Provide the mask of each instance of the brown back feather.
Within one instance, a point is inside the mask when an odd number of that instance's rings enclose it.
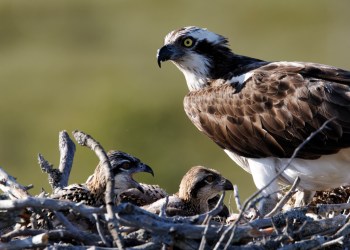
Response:
[[[317,158],[324,154],[337,153],[341,148],[350,147],[350,72],[335,68],[322,65],[307,63],[271,63],[255,70],[253,75],[248,79],[242,89],[237,94],[235,87],[229,84],[217,85],[197,91],[192,91],[185,97],[184,104],[185,110],[188,116],[198,129],[208,136],[221,147],[237,153],[242,156],[254,158],[274,156],[275,157],[290,157],[297,146],[305,140],[312,132],[316,130],[326,121],[333,117],[337,117],[335,121],[330,122],[322,132],[318,134],[299,152],[298,157],[309,159]]]

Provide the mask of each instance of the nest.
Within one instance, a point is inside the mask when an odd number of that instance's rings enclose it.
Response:
[[[116,248],[123,249],[303,249],[342,249],[350,246],[350,224],[347,212],[350,206],[347,202],[350,192],[350,187],[342,187],[326,192],[318,192],[310,205],[283,211],[283,207],[288,201],[297,187],[297,180],[281,201],[271,213],[263,218],[255,216],[249,218],[249,213],[260,198],[254,195],[243,205],[240,211],[230,223],[221,223],[213,219],[221,210],[223,206],[223,195],[213,210],[207,213],[190,217],[168,217],[161,215],[152,214],[138,207],[128,203],[124,203],[117,206],[113,206],[113,178],[108,178],[105,198],[106,206],[94,207],[72,201],[58,200],[48,198],[48,194],[44,193],[32,197],[28,192],[30,188],[17,183],[15,178],[0,168],[0,188],[3,192],[0,202],[0,249],[21,249],[25,248],[46,249],[88,249],[92,247],[96,249]],[[39,154],[39,163],[43,171],[47,173],[54,193],[57,189],[67,186],[75,150],[75,145],[64,130],[59,136],[60,162],[59,169],[55,169]],[[73,131],[74,138],[80,145],[89,147],[97,156],[108,172],[110,167],[106,154],[101,145],[90,136],[80,131]],[[235,195],[238,204],[239,196],[237,191]]]

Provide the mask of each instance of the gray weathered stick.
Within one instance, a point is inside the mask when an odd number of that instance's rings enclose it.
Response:
[[[275,214],[279,212],[292,196],[295,192],[296,189],[300,182],[300,178],[298,177],[297,177],[294,182],[291,188],[290,189],[278,203],[272,211],[265,216],[266,217],[271,217],[275,215]]]
[[[15,178],[8,174],[0,167],[0,188],[4,193],[9,195],[10,199],[19,199],[24,198],[29,196],[28,192],[26,187],[21,185],[18,183],[17,182]]]
[[[7,243],[0,243],[0,249],[15,250],[19,250],[23,249],[28,248],[42,247],[47,245],[49,241],[48,242],[48,238],[49,238],[47,233],[43,233],[35,236],[26,238],[24,239],[11,241]]]
[[[57,188],[59,188],[59,183],[61,179],[61,172],[57,169],[53,168],[53,165],[48,161],[39,153],[38,156],[38,163],[42,171],[48,174],[48,181],[53,191]]]
[[[9,242],[12,238],[19,237],[34,236],[45,233],[49,235],[49,240],[54,241],[54,240],[59,241],[72,241],[72,240],[80,242],[86,245],[90,245],[94,240],[94,243],[98,242],[99,238],[96,234],[89,233],[85,232],[82,232],[83,236],[79,238],[79,235],[75,234],[70,231],[63,229],[57,229],[49,230],[39,229],[35,230],[31,229],[17,229],[15,230],[10,232],[6,234],[1,236],[1,241],[4,242]]]
[[[101,145],[89,135],[81,131],[73,131],[73,135],[75,139],[80,145],[85,146],[91,149],[96,154],[105,170],[107,182],[105,195],[105,199],[106,207],[108,218],[108,228],[115,242],[119,249],[124,249],[119,235],[118,228],[118,223],[117,219],[115,215],[114,206],[115,196],[114,191],[115,181],[112,175],[111,171],[112,167],[105,151]]]
[[[61,174],[61,178],[59,183],[59,187],[62,188],[67,186],[68,184],[69,177],[73,163],[74,156],[76,147],[74,143],[70,138],[67,132],[62,130],[59,134],[59,141],[60,161],[59,166],[58,168]]]
[[[73,162],[75,151],[75,145],[68,135],[67,131],[61,131],[59,134],[59,141],[60,161],[58,169],[55,169],[52,164],[47,161],[39,152],[38,157],[38,162],[43,172],[47,173],[50,186],[54,192],[67,186],[68,185],[69,177],[71,170]]]
[[[240,212],[241,212],[242,207],[240,199],[238,190],[238,186],[236,185],[234,185],[234,187],[233,192],[236,205],[236,207],[239,213]]]
[[[99,217],[97,214],[93,214],[94,219],[95,217],[96,224],[96,228],[99,235],[102,241],[106,246],[109,245],[110,245],[107,240],[102,231],[102,229]]]
[[[104,214],[105,209],[101,208],[93,207],[81,204],[77,204],[76,202],[59,200],[46,198],[28,197],[29,198],[14,200],[0,200],[0,209],[7,210],[16,210],[28,207],[39,208],[45,208],[53,210],[66,210],[70,209],[75,212],[79,213],[94,222],[94,219],[91,213]]]

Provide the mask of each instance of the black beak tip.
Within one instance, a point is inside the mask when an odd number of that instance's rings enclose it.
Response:
[[[157,62],[159,67],[161,68],[161,62],[167,61],[171,59],[174,53],[172,47],[168,45],[164,45],[164,46],[159,49],[158,48],[157,55]]]
[[[144,165],[144,172],[150,173],[154,178],[154,173],[152,168],[149,166],[145,164]]]
[[[157,62],[160,69],[161,67],[161,63],[163,60],[162,61],[162,56],[160,55],[161,49],[158,49],[157,52]]]
[[[225,190],[233,190],[234,188],[233,189],[233,184],[228,180],[226,180],[224,187]]]

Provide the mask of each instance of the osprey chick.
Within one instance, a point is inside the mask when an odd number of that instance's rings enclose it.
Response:
[[[136,188],[142,192],[144,191],[140,183],[139,183],[133,179],[133,174],[140,172],[146,172],[153,175],[153,170],[147,165],[143,163],[137,158],[129,154],[119,151],[109,151],[107,155],[111,164],[112,169],[112,173],[115,179],[115,187],[114,187],[116,198],[115,204],[119,204],[121,201],[119,195],[123,192],[129,189]],[[52,196],[52,198],[61,199],[66,199],[78,202],[83,202],[88,205],[95,206],[100,206],[105,204],[104,200],[107,181],[104,167],[99,163],[96,168],[93,175],[89,177],[86,183],[82,184],[73,184],[64,188]]]
[[[310,134],[318,129],[329,119],[335,118],[319,133],[298,152],[297,156],[278,180],[290,185],[298,175],[301,180],[299,186],[301,193],[298,203],[308,202],[316,190],[324,190],[350,184],[350,72],[335,67],[313,63],[297,62],[269,62],[235,54],[228,46],[228,39],[205,29],[191,26],[172,31],[165,38],[165,45],[158,50],[157,59],[160,67],[163,61],[171,60],[182,71],[190,91],[184,100],[184,107],[187,115],[197,128],[222,148],[241,167],[252,174],[256,187],[261,188],[267,184],[280,168],[285,166],[295,150]],[[265,213],[276,204],[279,188],[276,181],[262,192],[268,197],[261,206],[261,213]]]
[[[182,179],[179,188],[179,192],[171,196],[169,196],[168,205],[166,209],[166,214],[169,216],[181,215],[179,216],[191,216],[204,213],[209,211],[216,205],[211,202],[212,199],[217,202],[217,195],[224,190],[233,190],[233,186],[231,182],[223,177],[220,173],[213,169],[206,168],[201,166],[195,166],[188,171]],[[165,201],[165,197],[149,205],[144,207],[148,211],[155,213],[159,213]]]

